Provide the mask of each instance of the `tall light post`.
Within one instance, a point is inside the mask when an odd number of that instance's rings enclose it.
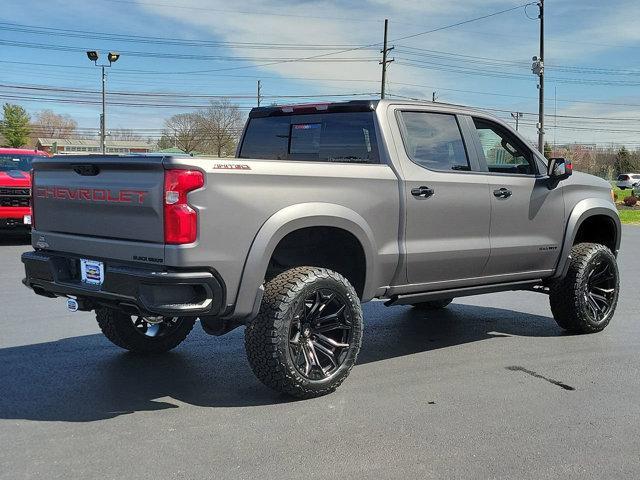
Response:
[[[108,64],[98,64],[99,55],[99,51],[87,51],[86,53],[89,60],[93,62],[97,66],[101,67],[102,93],[102,113],[100,119],[100,141],[102,154],[106,154],[106,99],[105,95],[106,83],[106,77],[105,68],[109,67],[119,59],[120,55],[116,52],[109,52],[107,56]]]

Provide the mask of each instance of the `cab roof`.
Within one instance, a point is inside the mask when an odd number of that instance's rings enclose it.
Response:
[[[288,105],[274,105],[266,107],[257,107],[252,109],[249,114],[249,118],[254,118],[298,114],[312,114],[330,112],[334,113],[343,112],[358,112],[375,111],[378,107],[391,104],[396,105],[409,105],[451,110],[457,113],[476,114],[481,113],[487,115],[481,109],[477,109],[461,105],[436,102],[424,100],[387,99],[381,100],[372,99],[374,100],[355,100],[343,102],[331,102],[311,103]]]

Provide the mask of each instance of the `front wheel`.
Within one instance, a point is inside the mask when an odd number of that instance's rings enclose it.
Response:
[[[578,333],[592,333],[601,331],[608,325],[615,312],[619,293],[619,274],[615,256],[606,246],[592,243],[579,243],[572,248],[569,268],[566,276],[550,286],[550,304],[553,315],[559,326],[571,332]]]
[[[196,319],[191,317],[133,316],[115,309],[103,307],[96,310],[97,322],[104,335],[114,344],[122,348],[139,353],[164,353],[178,346],[187,336],[192,329]]]
[[[245,333],[245,344],[250,366],[260,381],[276,391],[301,398],[317,397],[332,392],[345,380],[355,363],[362,341],[363,318],[360,301],[353,287],[342,275],[327,269],[314,267],[298,267],[283,272],[267,283],[260,311],[257,317],[248,324]]]

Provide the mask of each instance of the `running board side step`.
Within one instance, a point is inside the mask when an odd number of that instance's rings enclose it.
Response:
[[[535,288],[541,286],[543,280],[540,279],[536,280],[532,280],[476,286],[416,293],[395,295],[385,302],[385,306],[400,305],[406,305],[429,301],[491,293],[505,291],[525,290],[542,291],[540,288]]]

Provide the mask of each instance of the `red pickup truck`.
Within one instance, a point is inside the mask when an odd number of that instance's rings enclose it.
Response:
[[[0,229],[13,229],[24,228],[29,229],[31,224],[31,180],[30,173],[32,160],[36,157],[49,156],[47,152],[35,150],[8,148],[0,148]]]

